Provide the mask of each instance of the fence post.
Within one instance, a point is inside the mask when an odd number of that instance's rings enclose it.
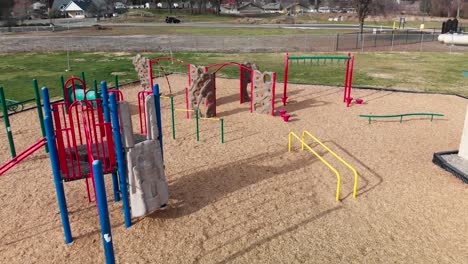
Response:
[[[406,39],[405,44],[408,44],[408,38],[409,30],[406,30]]]
[[[377,32],[374,37],[374,47],[377,47]]]
[[[356,36],[356,49],[358,49],[359,37],[360,33],[357,33]]]
[[[391,47],[391,51],[393,51],[394,42],[394,38],[395,34],[394,35],[394,30],[392,30],[392,34]]]
[[[338,51],[339,47],[339,33],[337,33],[336,36],[336,44],[335,51]]]
[[[361,34],[361,52],[364,52],[364,47],[365,35],[363,34]]]
[[[421,41],[420,46],[420,51],[422,51],[423,47],[423,43],[424,35],[422,31],[421,32],[421,36],[420,43]]]
[[[0,99],[3,112],[3,117],[5,124],[5,128],[6,128],[9,145],[12,158],[16,158],[16,154],[15,147],[13,137],[8,114],[8,110],[5,98],[4,91],[3,87],[0,87]]]
[[[36,106],[37,108],[40,125],[40,126],[43,138],[44,137],[46,136],[44,122],[43,114],[42,109],[40,96],[39,91],[38,84],[36,79],[33,79],[33,84],[35,99]],[[48,149],[47,145],[45,145],[45,149],[46,153],[48,153]]]

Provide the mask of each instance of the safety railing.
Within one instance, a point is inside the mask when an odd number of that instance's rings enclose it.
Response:
[[[309,151],[310,151],[323,163],[336,174],[337,180],[336,197],[336,201],[339,201],[340,199],[341,180],[341,176],[337,169],[336,169],[331,165],[321,156],[314,150],[308,145],[297,135],[293,132],[290,132],[288,138],[288,152],[292,151],[291,150],[292,142],[292,137],[294,137],[299,140],[300,143],[301,141],[301,149],[303,150],[305,146]]]
[[[42,138],[36,142],[29,147],[14,158],[9,161],[6,163],[0,166],[0,176],[5,173],[23,160],[30,156],[31,155],[36,151],[41,148],[47,143],[45,138]]]
[[[302,141],[306,142],[305,141],[305,136],[309,136],[311,138],[317,143],[320,145],[341,162],[346,166],[353,172],[354,176],[353,199],[357,197],[358,176],[357,170],[353,167],[347,162],[328,147],[322,142],[314,136],[309,132],[305,130],[303,130],[302,135]],[[302,149],[303,150],[304,149],[304,145],[303,144]]]

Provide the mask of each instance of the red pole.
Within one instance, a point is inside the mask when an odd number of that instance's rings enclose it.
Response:
[[[150,60],[148,60],[148,68],[149,74],[150,84],[150,88],[152,92],[153,86],[153,74],[152,61]]]
[[[250,105],[250,110],[251,114],[253,111],[253,107],[254,93],[254,80],[255,82],[254,77],[255,77],[254,73],[254,70],[251,70],[251,88]]]
[[[272,85],[272,113],[271,111],[272,116],[275,116],[275,101],[276,85],[276,72],[273,72]]]
[[[187,91],[185,91],[186,99],[186,111],[187,109],[186,114],[186,118],[189,119],[190,119],[190,116],[188,110],[189,110],[189,106],[188,93],[188,88],[184,89]]]
[[[346,71],[344,87],[344,91],[343,102],[346,102],[347,93],[349,78],[349,71],[350,63],[350,59],[348,59],[347,62]],[[348,53],[348,56],[350,56],[350,53]]]
[[[144,135],[143,126],[142,114],[141,97],[142,92],[141,90],[138,94],[138,106],[139,114],[140,128],[140,132],[143,136]]]
[[[350,74],[348,84],[348,93],[347,97],[350,98],[351,98],[352,82],[353,78],[354,64],[354,56],[352,56],[350,68]],[[351,100],[348,100],[347,107],[349,107],[350,101]]]
[[[216,73],[213,73],[214,89],[214,115],[217,116],[217,104],[216,89]]]
[[[243,102],[243,88],[242,90],[243,79],[242,68],[243,67],[239,66],[240,74],[239,72],[240,86],[240,104],[244,103]]]
[[[188,85],[190,88],[191,84],[191,75],[190,70],[191,72],[191,68],[190,63],[188,66],[187,64],[188,72]]]
[[[287,91],[288,75],[289,61],[289,57],[288,53],[286,53],[285,58],[284,79],[284,85],[283,96],[281,98],[284,106],[286,105],[286,101],[288,97],[287,96]]]

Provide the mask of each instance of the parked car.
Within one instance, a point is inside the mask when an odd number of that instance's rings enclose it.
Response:
[[[174,17],[166,17],[165,22],[168,23],[179,23],[182,22],[178,19]]]

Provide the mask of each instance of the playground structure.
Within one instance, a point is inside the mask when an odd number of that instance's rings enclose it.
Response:
[[[349,107],[353,99],[351,96],[353,78],[354,64],[354,56],[350,53],[347,54],[347,56],[290,56],[287,52],[285,56],[284,73],[284,87],[282,99],[283,105],[287,105],[286,104],[288,98],[287,93],[287,87],[289,79],[289,66],[294,60],[299,64],[301,61],[305,64],[308,60],[312,65],[315,60],[317,65],[321,65],[321,60],[325,64],[328,59],[332,63],[335,61],[339,62],[343,60],[346,65],[346,71],[344,85],[343,98],[343,102]]]
[[[72,237],[64,188],[64,182],[85,179],[88,202],[92,202],[89,180],[91,180],[100,216],[104,247],[107,262],[113,264],[114,260],[103,174],[112,174],[112,182],[115,202],[122,200],[126,228],[131,227],[131,216],[140,217],[166,206],[168,198],[168,189],[164,174],[159,87],[155,85],[153,94],[145,96],[147,137],[134,136],[128,103],[124,101],[121,91],[114,89],[108,89],[105,81],[101,82],[101,91],[92,94],[92,99],[87,97],[90,93],[86,89],[86,84],[84,80],[73,76],[62,83],[63,101],[51,103],[47,87],[42,89],[44,108],[43,118],[38,90],[37,81],[33,81],[41,126],[44,136],[17,156],[12,144],[12,159],[0,167],[0,175],[4,173],[47,144],[46,151],[49,151],[56,190],[66,243],[72,243]],[[8,118],[7,108],[5,108],[5,121],[12,141],[12,136]],[[0,88],[0,98],[3,98],[3,88]],[[3,105],[7,100],[1,100]]]
[[[134,63],[135,69],[138,73],[139,78],[143,83],[142,87],[144,91],[148,89],[146,83],[149,79],[149,86],[152,87],[154,79],[153,71],[154,65],[161,69],[168,84],[169,92],[172,93],[172,87],[167,77],[167,73],[160,64],[161,61],[169,61],[181,63],[187,69],[188,81],[188,85],[185,89],[186,97],[186,110],[191,110],[199,109],[203,100],[207,108],[205,113],[199,112],[200,116],[205,117],[215,117],[217,104],[216,91],[217,87],[216,82],[216,74],[222,69],[227,66],[239,67],[239,88],[240,104],[244,103],[245,99],[249,97],[250,105],[250,112],[275,115],[275,108],[274,104],[276,84],[276,73],[272,72],[260,72],[248,62],[242,64],[235,62],[229,62],[217,63],[206,66],[197,66],[173,57],[160,57],[148,60],[138,55],[134,59]],[[250,82],[250,98],[247,93],[247,86]],[[186,115],[187,119],[190,118],[190,111],[187,111]]]
[[[288,152],[291,152],[292,146],[292,139],[295,138],[301,143],[301,150],[305,150],[303,149],[306,148],[312,153],[323,163],[331,170],[334,172],[337,178],[337,182],[336,195],[335,194],[336,201],[340,201],[341,185],[341,175],[337,169],[335,168],[313,149],[306,143],[306,138],[310,138],[321,146],[352,171],[354,175],[354,179],[353,198],[357,198],[358,175],[357,170],[323,143],[317,138],[309,132],[304,129],[300,138],[296,133],[290,131],[288,138]]]

